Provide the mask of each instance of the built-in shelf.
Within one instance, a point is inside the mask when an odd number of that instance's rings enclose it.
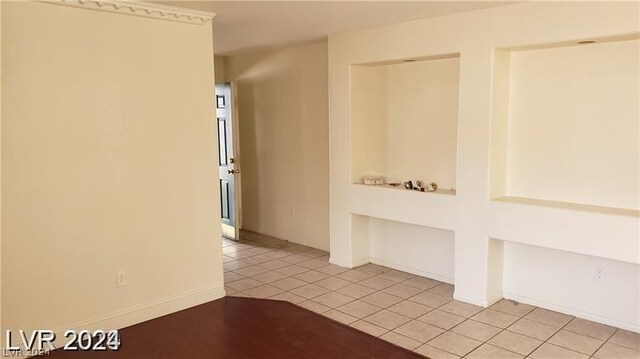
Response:
[[[455,230],[458,198],[455,194],[455,190],[440,189],[434,192],[422,192],[383,185],[350,184],[350,192],[351,204],[349,209],[352,214],[377,218],[421,226],[450,230]]]
[[[526,205],[540,206],[549,208],[562,209],[595,213],[633,217],[640,218],[640,211],[636,210],[589,205],[575,203],[554,201],[519,197],[506,196],[493,199],[493,201],[519,204]]]
[[[459,71],[459,54],[451,55],[409,59],[351,66],[351,114],[350,165],[352,182],[361,183],[363,178],[371,175],[384,177],[387,182],[422,181],[427,184],[435,181],[442,188],[455,188],[456,183]]]
[[[397,190],[405,192],[414,192],[417,194],[436,194],[456,196],[456,189],[447,189],[439,188],[434,191],[426,191],[422,192],[417,190],[408,189],[401,185],[399,186],[393,186],[389,184],[375,185],[366,185],[359,183],[354,183],[353,185],[366,187],[371,188],[390,189]]]

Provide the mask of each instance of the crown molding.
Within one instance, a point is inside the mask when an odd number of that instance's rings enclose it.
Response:
[[[170,6],[154,3],[139,1],[115,0],[40,0],[49,4],[62,5],[100,11],[145,17],[177,22],[196,24],[202,24],[210,22],[216,14],[208,12]]]

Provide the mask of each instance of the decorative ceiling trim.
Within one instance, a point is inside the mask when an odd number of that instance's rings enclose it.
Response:
[[[163,20],[186,23],[197,24],[202,24],[210,22],[216,14],[207,12],[140,1],[114,0],[40,0],[43,2],[50,4],[62,5],[82,8],[137,16],[154,18]]]

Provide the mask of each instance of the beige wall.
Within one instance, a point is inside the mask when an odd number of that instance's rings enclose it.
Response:
[[[224,57],[219,56],[215,56],[214,58],[215,78],[215,82],[218,83],[226,82],[225,76],[224,73]]]
[[[237,98],[240,129],[242,184],[243,228],[321,249],[329,249],[328,226],[329,177],[328,168],[328,118],[327,43],[323,42],[309,45],[227,57],[224,64],[226,80],[237,82]]]
[[[506,187],[506,195],[639,210],[640,182],[640,153],[638,107],[640,75],[638,66],[640,40],[629,40],[558,48],[511,52],[511,85]]]
[[[421,180],[427,183],[435,181],[442,188],[456,187],[457,118],[459,83],[459,58],[412,62],[388,67],[388,149],[387,156],[389,179],[400,183],[408,179]]]
[[[34,2],[3,2],[2,63],[2,148],[2,329],[25,329],[46,328],[61,330],[70,326],[93,328],[122,327],[223,296],[217,177],[212,99],[213,87],[212,35],[210,24],[197,25]],[[127,272],[127,286],[116,287],[116,271]]]
[[[356,183],[361,183],[364,177],[372,175],[379,176],[388,176],[388,170],[387,156],[388,150],[388,128],[387,111],[388,107],[387,84],[387,74],[386,67],[380,66],[351,66],[351,90],[350,94],[352,103],[351,112],[351,130],[352,136],[350,145],[351,167],[351,182]]]

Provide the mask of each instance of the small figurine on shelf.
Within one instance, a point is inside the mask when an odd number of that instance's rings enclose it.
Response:
[[[386,182],[385,181],[384,177],[380,176],[365,176],[363,179],[363,183],[366,185],[382,185]]]
[[[419,191],[422,192],[434,192],[437,190],[438,186],[435,182],[431,182],[428,186],[424,187],[424,182],[420,180],[416,180],[415,185],[414,184],[411,180],[408,181],[403,183],[403,184],[406,189]]]

